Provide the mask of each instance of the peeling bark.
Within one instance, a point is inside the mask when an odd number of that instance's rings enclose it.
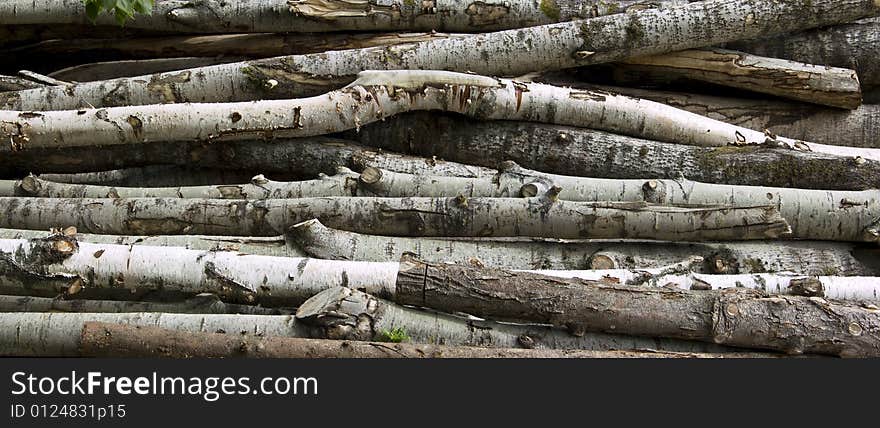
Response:
[[[578,128],[509,121],[482,122],[451,115],[420,113],[394,118],[362,128],[359,133],[344,134],[364,144],[396,151],[495,168],[502,159],[512,160],[526,167],[551,173],[579,176],[614,178],[646,177],[674,179],[682,175],[694,181],[725,184],[839,190],[860,190],[880,187],[880,164],[875,161],[761,146],[735,146],[704,148],[662,143]]]
[[[575,332],[599,331],[704,341],[732,346],[776,350],[793,354],[810,353],[852,357],[875,357],[880,355],[880,313],[875,306],[867,307],[815,297],[787,296],[771,296],[751,290],[730,289],[719,291],[612,285],[594,281],[568,280],[529,273],[473,268],[464,266],[428,264],[406,257],[402,262],[395,291],[394,302],[453,312],[462,312],[493,318],[545,323],[564,326]]]
[[[113,61],[90,63],[83,63],[53,71],[48,76],[66,81],[87,82],[120,78],[167,72],[183,69],[200,67],[241,61],[242,58],[224,56],[204,58],[202,57],[166,58],[139,60]]]
[[[366,235],[328,228],[316,220],[310,220],[291,227],[288,237],[308,255],[321,259],[384,262],[398,260],[406,253],[410,253],[427,262],[439,263],[443,262],[512,269],[550,269],[561,270],[616,269],[642,270],[671,265],[699,258],[704,261],[695,267],[698,272],[713,274],[738,274],[772,272],[796,272],[808,275],[880,276],[880,263],[872,262],[880,255],[877,251],[848,244],[813,241],[767,242],[706,242],[702,243],[635,241],[565,241],[536,239],[516,240],[484,239],[435,239]]]
[[[184,332],[154,327],[98,323],[85,323],[82,332],[80,355],[92,357],[163,358],[718,358],[775,357],[775,355],[733,353],[735,354],[684,353],[653,351],[609,351],[491,348],[403,343],[393,343],[316,339],[240,336],[228,334]]]
[[[208,332],[262,336],[308,337],[308,327],[296,322],[293,316],[285,315],[250,315],[143,313],[123,313],[119,314],[97,313],[9,313],[0,317],[0,356],[36,356],[45,357],[78,356],[83,325],[88,322],[99,322],[130,325],[151,326],[187,332]]]
[[[659,103],[595,90],[578,90],[453,72],[404,70],[398,71],[360,72],[355,82],[345,88],[315,97],[292,100],[273,100],[239,103],[190,105],[184,104],[122,107],[35,113],[0,110],[0,137],[8,138],[10,144],[1,147],[6,153],[31,148],[55,148],[145,143],[167,141],[211,141],[248,136],[308,137],[353,129],[403,112],[423,110],[441,110],[459,113],[480,119],[521,120],[592,128],[665,142],[702,146],[716,146],[769,144],[798,150],[880,160],[880,149],[831,146],[794,140],[729,124]]]
[[[608,350],[655,350],[665,352],[738,352],[732,348],[697,342],[600,333],[588,333],[578,336],[572,335],[561,329],[545,325],[503,323],[456,316],[401,306],[356,290],[336,287],[323,292],[310,299],[301,306],[296,315],[298,322],[310,326],[310,337],[340,340],[374,341],[382,340],[386,333],[395,329],[403,329],[413,342],[426,344],[502,348]]]
[[[178,302],[136,302],[128,301],[63,299],[25,296],[16,296],[0,295],[0,312],[6,313],[21,312],[62,312],[85,313],[125,313],[138,312],[214,314],[280,315],[286,313],[283,310],[256,306],[231,304],[223,302],[214,294],[203,294]]]
[[[435,40],[423,43],[350,51],[334,51],[311,55],[272,58],[264,60],[214,66],[140,77],[85,83],[62,89],[51,88],[22,91],[5,96],[4,108],[14,110],[57,110],[76,109],[88,104],[96,107],[164,103],[236,101],[253,99],[302,97],[322,93],[352,81],[356,73],[365,70],[416,69],[470,71],[482,74],[516,76],[539,70],[561,69],[708,46],[752,37],[773,35],[846,22],[877,13],[880,9],[874,0],[831,0],[819,2],[808,0],[773,2],[754,0],[710,0],[667,9],[650,9],[584,20],[482,34],[467,38]]]
[[[710,49],[688,50],[647,57],[632,58],[624,61],[625,66],[633,74],[654,73],[695,80],[817,104],[853,110],[863,103],[859,79],[855,70],[850,69],[816,65],[760,56],[731,50],[714,48]]]
[[[0,92],[15,91],[40,88],[47,85],[40,83],[20,77],[12,76],[0,75]]]
[[[132,236],[76,233],[76,239],[80,242],[86,242],[96,244],[110,244],[130,246],[145,246],[180,247],[192,250],[211,251],[234,251],[245,254],[282,257],[306,257],[305,253],[283,236],[269,237],[176,235]],[[22,239],[29,240],[51,237],[52,232],[33,230],[11,229],[0,229],[0,239]]]
[[[28,294],[42,296],[75,295],[82,291],[131,290],[132,294],[145,290],[153,290],[191,295],[206,293],[216,294],[225,301],[249,303],[263,303],[275,306],[295,306],[321,291],[336,286],[346,286],[365,290],[380,296],[390,296],[398,266],[395,262],[383,263],[332,261],[303,258],[288,258],[241,254],[230,251],[200,251],[174,247],[131,246],[79,242],[62,236],[53,236],[44,239],[30,240],[0,240],[0,283],[7,289],[19,291],[13,294]]]
[[[0,227],[47,230],[53,227],[73,225],[81,232],[111,234],[189,234],[274,236],[282,234],[289,226],[316,217],[329,226],[357,232],[393,236],[526,236],[552,238],[601,239],[614,238],[676,240],[745,240],[774,238],[791,231],[788,225],[773,206],[739,207],[721,206],[683,207],[624,202],[605,202],[593,203],[551,200],[546,198],[367,198],[353,197],[278,199],[255,201],[156,198],[112,199],[10,198],[0,198]],[[39,216],[27,215],[31,212],[41,212]]]

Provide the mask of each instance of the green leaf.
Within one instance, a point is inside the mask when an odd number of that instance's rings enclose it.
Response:
[[[96,0],[85,0],[85,4],[86,14],[89,20],[94,23],[100,11],[100,6]]]

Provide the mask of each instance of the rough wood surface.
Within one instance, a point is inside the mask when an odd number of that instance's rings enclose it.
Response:
[[[880,313],[875,306],[867,307],[814,297],[788,296],[771,296],[750,290],[729,289],[718,291],[636,287],[581,280],[568,280],[535,274],[453,265],[427,264],[411,258],[403,258],[393,299],[398,303],[502,319],[536,322],[565,326],[574,332],[599,331],[706,341],[725,345],[776,350],[794,354],[811,353],[853,357],[880,357]]]
[[[234,314],[277,315],[286,314],[290,311],[274,308],[265,308],[257,306],[233,304],[224,302],[215,295],[211,294],[203,294],[178,302],[151,302],[53,298],[26,296],[0,295],[0,312],[65,312],[88,313],[123,313],[140,312],[210,314]]]
[[[86,323],[83,327],[80,343],[80,355],[92,357],[179,358],[722,358],[773,357],[765,354],[723,354],[650,351],[614,351],[494,348],[407,343],[365,342],[358,341],[275,337],[256,337],[248,335],[184,332],[155,327],[100,323]]]

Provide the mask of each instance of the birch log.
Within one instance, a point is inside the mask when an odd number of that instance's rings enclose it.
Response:
[[[121,313],[144,312],[209,314],[241,314],[264,315],[283,315],[285,311],[274,308],[264,308],[257,306],[232,304],[223,302],[214,294],[206,294],[196,296],[180,302],[136,302],[128,301],[64,299],[24,296],[0,295],[0,312],[6,313],[19,312],[63,312],[86,313]]]
[[[244,59],[227,56],[219,56],[217,57],[198,57],[160,58],[140,60],[107,61],[91,63],[80,63],[76,65],[55,70],[48,75],[61,80],[76,82],[87,82],[167,72],[179,70],[240,61]]]
[[[195,33],[260,32],[390,31],[395,30],[480,32],[525,27],[622,12],[628,9],[686,4],[688,0],[644,1],[626,0],[616,3],[593,0],[586,1],[560,0],[537,2],[526,0],[510,0],[502,4],[478,2],[470,0],[448,0],[419,3],[403,0],[257,0],[242,2],[228,2],[220,0],[202,0],[198,2],[169,0],[159,0],[150,15],[137,15],[125,26],[170,32]],[[0,24],[32,25],[71,24],[90,25],[81,0],[47,0],[37,4],[24,0],[7,0],[0,9]],[[111,14],[101,14],[95,22],[99,25],[111,26],[116,24]]]
[[[831,109],[804,104],[765,99],[753,99],[711,96],[707,95],[609,86],[598,86],[599,89],[654,101],[712,118],[755,130],[767,129],[776,134],[798,139],[805,139],[824,144],[880,148],[880,106],[868,104],[863,105],[854,110]],[[569,79],[563,80],[554,76],[547,79],[555,85],[563,84],[576,87],[583,84]]]
[[[704,262],[696,267],[699,272],[714,274],[726,274],[776,272],[797,272],[809,275],[880,276],[880,264],[873,262],[880,255],[878,251],[849,244],[815,241],[767,242],[707,242],[701,243],[638,241],[586,241],[531,239],[521,240],[479,239],[460,240],[378,236],[361,234],[328,228],[315,219],[292,226],[287,236],[303,251],[312,257],[331,260],[352,260],[382,262],[398,260],[406,253],[410,253],[425,261],[439,263],[443,262],[512,269],[553,269],[557,270],[620,269],[639,270],[672,265],[699,258]]]
[[[46,86],[46,85],[26,79],[21,77],[15,76],[0,75],[0,93],[10,91],[15,91],[40,88]]]
[[[565,88],[451,72],[400,70],[359,73],[357,80],[345,88],[315,97],[293,100],[272,100],[244,103],[140,106],[36,113],[32,112],[0,111],[0,135],[11,143],[2,147],[6,152],[34,148],[54,148],[175,141],[208,141],[252,135],[306,137],[350,130],[406,111],[439,110],[460,113],[481,119],[521,120],[592,128],[660,141],[702,146],[750,145],[768,143],[794,149],[876,160],[880,160],[880,149],[831,146],[794,140],[729,124],[659,103],[598,91]]]
[[[395,236],[527,236],[565,239],[608,238],[679,240],[745,240],[774,238],[790,232],[789,226],[773,206],[740,207],[720,206],[694,207],[659,206],[645,203],[613,202],[591,203],[553,200],[549,198],[364,198],[354,197],[282,199],[251,201],[204,199],[112,199],[10,198],[0,198],[0,227],[45,230],[55,227],[71,225],[86,233],[121,234],[185,234],[275,236],[281,234],[290,226],[316,217],[329,226],[357,232]]]
[[[667,352],[737,352],[732,348],[698,342],[589,332],[579,336],[572,335],[562,329],[545,325],[504,323],[468,318],[396,305],[390,302],[350,288],[336,287],[325,291],[308,300],[297,310],[297,322],[308,325],[311,337],[340,340],[375,341],[384,339],[391,330],[400,329],[406,332],[413,342],[427,344],[500,348],[556,349],[609,350],[655,350]]]
[[[409,258],[402,261],[394,298],[397,303],[428,307],[440,310],[465,312],[479,316],[563,325],[575,332],[588,330],[704,341],[732,346],[776,350],[793,354],[810,353],[852,357],[875,357],[880,355],[880,312],[875,306],[867,307],[815,297],[771,296],[751,290],[696,291],[667,288],[624,286],[584,280],[568,280],[535,274],[451,265],[431,265]],[[298,310],[298,318],[305,305]]]
[[[492,348],[404,343],[393,343],[273,337],[236,336],[228,334],[183,332],[155,327],[100,323],[86,323],[83,327],[80,345],[80,355],[89,357],[166,358],[723,358],[729,355],[705,353],[684,353],[653,351],[610,351]],[[763,357],[773,357],[773,354],[747,354],[729,354],[732,358]]]
[[[194,198],[215,199],[248,199],[252,200],[315,197],[348,196],[359,196],[358,187],[359,174],[341,166],[334,176],[323,175],[315,180],[288,182],[271,181],[262,175],[254,176],[249,183],[236,185],[219,185],[168,187],[121,187],[63,183],[57,183],[41,179],[32,175],[16,181],[0,180],[0,196],[28,196],[48,198],[177,198],[190,199]]]
[[[193,250],[210,251],[234,251],[245,254],[282,257],[306,257],[305,253],[284,236],[267,237],[175,235],[132,236],[74,233],[77,241],[98,244],[109,244],[131,246],[181,247]],[[27,240],[45,238],[51,236],[54,232],[47,231],[14,229],[0,229],[0,239],[23,239]]]
[[[632,58],[622,62],[628,67],[635,68],[630,72],[666,74],[675,77],[695,80],[822,105],[853,110],[863,103],[859,79],[855,70],[850,69],[816,65],[756,55],[727,49],[708,48],[682,51],[653,56]]]
[[[483,34],[461,39],[451,38],[410,45],[347,51],[333,51],[312,55],[281,57],[249,62],[227,64],[154,75],[79,84],[68,88],[52,88],[21,91],[5,96],[3,108],[22,111],[75,109],[89,105],[97,107],[163,103],[237,101],[269,98],[290,98],[319,94],[353,81],[356,73],[365,70],[417,69],[469,71],[491,75],[517,76],[538,70],[561,69],[706,46],[759,36],[767,36],[850,21],[877,13],[880,9],[876,0],[833,0],[818,2],[807,0],[772,2],[757,0],[711,0],[665,9],[650,9],[584,20]]]
[[[870,87],[880,85],[880,18],[867,18],[854,22],[820,28],[789,35],[783,38],[774,37],[740,41],[727,45],[732,48],[770,57],[782,58],[814,64],[851,68],[856,70],[863,85]]]
[[[661,143],[578,128],[509,121],[476,121],[450,115],[441,115],[431,112],[394,118],[362,128],[358,134],[347,132],[346,136],[365,144],[390,150],[497,168],[500,159],[508,159],[533,169],[567,175],[613,178],[652,177],[674,179],[682,175],[693,180],[711,183],[820,189],[859,190],[880,188],[880,163],[868,160],[760,146],[735,146],[703,148]]]
[[[317,293],[333,286],[345,286],[362,289],[380,296],[389,296],[399,263],[354,262],[248,255],[227,251],[214,252],[192,250],[174,247],[129,246],[80,242],[68,237],[56,235],[48,238],[35,240],[0,240],[0,282],[8,290],[16,290],[15,294],[30,294],[40,296],[74,295],[82,291],[130,290],[134,293],[144,290],[153,290],[192,295],[203,293],[216,294],[225,301],[270,304],[274,306],[295,306]]]
[[[173,165],[147,165],[138,167],[109,170],[99,170],[95,172],[84,172],[69,174],[41,174],[40,178],[44,180],[58,183],[79,184],[89,184],[109,186],[167,186],[198,185],[228,183],[242,183],[247,182],[254,176],[245,171],[226,169],[210,169]],[[95,152],[94,148],[90,148],[93,154]]]
[[[57,356],[78,356],[83,325],[88,322],[100,322],[131,325],[151,326],[189,332],[222,332],[233,334],[264,336],[308,337],[308,327],[296,322],[294,316],[284,315],[252,315],[141,313],[11,313],[0,316],[0,356],[38,356],[42,357]]]

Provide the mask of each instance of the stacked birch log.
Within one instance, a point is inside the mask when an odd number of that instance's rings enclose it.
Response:
[[[81,0],[5,0],[0,9],[0,355],[215,357],[687,357],[880,356],[880,103],[880,30],[880,0],[714,0],[699,1],[467,0],[156,0],[153,11],[118,27],[109,14],[90,24]]]

